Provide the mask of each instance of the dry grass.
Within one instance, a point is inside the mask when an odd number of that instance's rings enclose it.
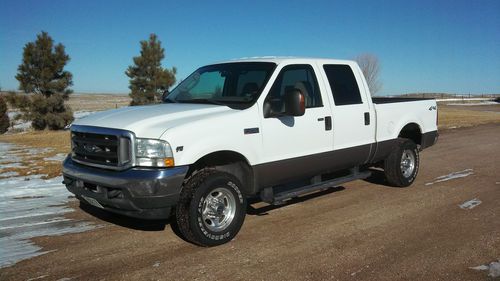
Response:
[[[439,129],[445,129],[465,127],[469,127],[483,124],[494,123],[500,123],[500,105],[496,105],[499,107],[499,111],[483,111],[468,109],[458,108],[455,106],[445,106],[439,105]]]
[[[69,153],[70,149],[70,138],[69,131],[33,131],[30,132],[14,134],[0,135],[0,141],[5,142],[14,143],[14,144],[27,146],[35,148],[53,148],[53,155],[60,153]]]
[[[19,176],[24,176],[32,174],[45,174],[45,178],[52,178],[60,175],[62,169],[60,161],[46,161],[45,158],[54,156],[58,154],[67,154],[70,150],[70,137],[68,131],[39,131],[37,132],[29,132],[16,134],[4,135],[0,135],[0,142],[9,142],[21,146],[19,150],[18,149],[19,155],[22,159],[21,163],[21,167],[0,168],[0,173],[11,172],[16,172]],[[36,148],[41,149],[38,153],[29,155],[24,153],[24,147]]]
[[[71,107],[73,111],[99,111],[117,108],[128,106],[131,100],[129,96],[125,95],[103,94],[72,94],[67,102],[67,104]]]

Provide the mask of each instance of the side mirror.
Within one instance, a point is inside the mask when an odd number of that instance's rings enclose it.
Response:
[[[305,112],[305,98],[301,91],[297,89],[292,89],[294,90],[289,91],[286,93],[284,98],[285,104],[285,109],[286,115],[295,116],[303,116]]]

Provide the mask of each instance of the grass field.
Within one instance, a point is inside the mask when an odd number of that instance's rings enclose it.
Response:
[[[48,178],[60,175],[61,171],[61,166],[60,162],[48,161],[43,160],[46,158],[69,153],[70,149],[70,137],[68,131],[42,131],[38,132],[31,131],[13,134],[0,135],[0,142],[8,142],[23,146],[42,149],[51,147],[50,151],[43,150],[35,155],[25,156],[23,163],[23,167],[0,168],[0,173],[9,172],[9,171],[16,172],[20,175],[33,174],[46,174]],[[472,107],[450,106],[439,104],[439,130],[475,126],[483,124],[495,123],[500,124],[500,104],[486,107],[482,106]],[[110,95],[93,95],[75,95],[70,98],[69,104],[76,110],[96,111],[126,106],[129,102],[128,96]]]
[[[500,104],[496,105],[488,106],[456,106],[438,105],[439,111],[439,129],[450,129],[475,126],[483,124],[496,123],[500,123]]]
[[[110,109],[118,108],[128,106],[130,102],[130,97],[126,95],[96,94],[74,94],[69,96],[70,98],[67,104],[71,107],[73,111],[100,111]]]

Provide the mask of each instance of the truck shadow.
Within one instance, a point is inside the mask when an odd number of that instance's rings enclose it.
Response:
[[[98,219],[108,223],[131,229],[145,231],[162,231],[166,229],[167,225],[170,225],[173,231],[180,236],[174,222],[172,223],[171,219],[159,220],[150,220],[138,219],[117,214],[106,211],[81,202],[79,206],[82,211]],[[325,190],[290,199],[278,205],[265,205],[261,207],[254,207],[253,204],[261,203],[262,201],[257,197],[248,199],[247,215],[261,216],[268,215],[270,211],[284,207],[304,202],[325,195],[345,190],[344,186],[340,186],[336,187],[332,187]]]
[[[385,176],[384,171],[377,168],[370,168],[369,170],[371,173],[371,175],[367,178],[363,180],[370,183],[381,186],[393,188],[393,186],[390,186],[387,182]]]
[[[84,203],[80,202],[80,209],[86,213],[99,219],[106,222],[120,226],[136,230],[149,231],[162,231],[166,229],[166,225],[170,224],[170,219],[162,220],[146,220],[133,218],[124,216],[106,211],[92,206]]]
[[[133,218],[109,212],[84,203],[80,203],[80,209],[88,214],[108,223],[131,229],[135,230],[146,231],[164,231],[169,224],[174,234],[183,240],[189,243],[193,243],[186,239],[175,222],[175,220],[168,219],[162,220],[146,220]]]
[[[342,191],[346,189],[342,186],[336,186],[338,187],[333,187],[317,192],[312,193],[285,201],[281,204],[277,205],[267,205],[260,207],[255,207],[251,205],[256,204],[262,202],[259,198],[250,198],[248,201],[247,211],[247,215],[251,215],[260,216],[268,215],[270,211],[284,207],[296,204],[332,193]]]

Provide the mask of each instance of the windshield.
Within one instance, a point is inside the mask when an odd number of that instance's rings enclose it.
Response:
[[[265,85],[276,66],[274,63],[260,62],[246,62],[244,63],[228,63],[205,66],[196,71],[183,81],[165,98],[164,102],[187,103],[202,103],[222,105],[228,106],[235,109],[245,109],[253,105],[260,95]]]

